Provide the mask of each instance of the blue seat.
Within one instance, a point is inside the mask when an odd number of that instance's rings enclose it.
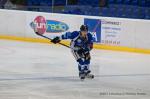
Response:
[[[128,5],[132,3],[131,2],[130,0],[124,0],[124,2],[123,3]]]
[[[131,18],[132,17],[133,9],[131,7],[127,6],[128,7],[124,8],[124,17],[127,18]]]
[[[111,17],[117,17],[117,11],[116,13],[117,9],[116,7],[110,7],[108,10],[108,16]]]
[[[110,4],[114,4],[115,2],[115,0],[108,0],[109,5]]]
[[[78,5],[90,5],[94,7],[100,6],[99,5],[99,0],[78,0]]]
[[[136,10],[133,10],[132,18],[139,19],[140,15],[139,17],[140,13],[140,10],[138,9],[134,9]]]
[[[88,11],[89,15],[98,16],[100,15],[100,8],[98,7],[96,7],[88,10],[90,11],[89,12]]]
[[[74,14],[83,15],[84,13],[80,10],[82,9],[78,9],[78,8],[74,10],[72,10],[73,15]]]
[[[138,0],[131,0],[131,4],[134,5],[138,5]]]
[[[32,4],[35,6],[39,6],[40,4],[40,0],[32,0]]]
[[[48,6],[52,6],[52,0],[47,0],[47,4]]]
[[[42,12],[52,12],[52,9],[50,8],[39,8],[39,11]]]
[[[28,6],[32,6],[33,5],[31,0],[28,0],[27,3]]]
[[[82,1],[84,0],[78,0],[78,5],[87,5],[87,1],[86,0]]]
[[[80,6],[65,6],[64,11],[72,11],[78,8]]]
[[[67,4],[66,3],[66,0],[54,0],[54,5],[58,6],[63,5]]]
[[[146,0],[140,0],[139,5],[143,7],[146,7]]]
[[[150,8],[146,8],[145,11],[145,19],[150,19]]]
[[[116,13],[116,17],[122,17],[120,18],[125,17],[124,8],[120,8],[118,9],[117,9]]]
[[[102,16],[109,16],[110,14],[110,9],[108,8],[102,8],[101,10]]]
[[[122,4],[123,2],[123,0],[116,0],[117,5],[118,4]]]
[[[43,6],[48,6],[47,3],[47,1],[46,0],[42,0],[41,2],[40,0],[40,5]]]
[[[92,2],[92,0],[88,3],[92,3],[90,4],[94,7],[99,7],[100,2],[98,1],[100,0],[96,0]]]
[[[149,1],[147,0],[146,5],[148,7],[150,7],[150,0]]]
[[[52,0],[27,0],[27,5],[30,6],[41,6],[39,5],[44,6],[51,6],[52,4]]]
[[[80,8],[80,6],[65,6],[64,11],[64,13],[75,14],[84,14],[84,11],[86,10],[82,10],[86,7],[81,8],[83,7]]]
[[[143,7],[138,8],[140,9],[139,16],[141,19],[144,19],[146,15],[146,9],[147,8]]]

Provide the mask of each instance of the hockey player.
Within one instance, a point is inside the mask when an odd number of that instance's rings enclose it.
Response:
[[[60,42],[61,40],[66,39],[71,39],[70,47],[73,55],[78,63],[78,65],[79,75],[80,79],[85,79],[86,77],[89,78],[94,78],[94,75],[90,74],[91,70],[89,69],[91,57],[90,54],[91,49],[92,51],[93,45],[93,38],[91,34],[89,32],[88,34],[88,29],[87,25],[81,25],[80,30],[80,31],[67,32],[59,37],[58,36],[52,39],[51,42],[55,43],[55,44]]]

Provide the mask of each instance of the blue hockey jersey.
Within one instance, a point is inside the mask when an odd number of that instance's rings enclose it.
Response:
[[[71,39],[71,41],[70,45],[71,49],[76,50],[84,49],[85,50],[90,51],[93,47],[93,38],[91,34],[89,33],[86,34],[88,35],[84,38],[80,35],[80,31],[75,31],[73,32],[67,32],[61,36],[61,39]]]

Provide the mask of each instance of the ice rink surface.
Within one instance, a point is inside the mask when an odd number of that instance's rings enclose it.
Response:
[[[33,43],[23,42],[14,41],[0,40],[0,99],[150,99],[150,55],[144,54],[133,53],[112,51],[100,50],[93,50],[91,53],[92,59],[91,64],[91,68],[92,72],[95,76],[95,79],[92,80],[88,79],[82,82],[78,77],[78,73],[77,64],[69,49],[62,46],[58,46],[50,44]]]

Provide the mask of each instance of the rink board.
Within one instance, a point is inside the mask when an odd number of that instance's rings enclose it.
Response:
[[[73,15],[59,14],[50,13],[34,12],[25,11],[5,10],[0,10],[0,21],[4,24],[0,24],[0,38],[3,39],[7,39],[24,41],[35,42],[49,43],[49,41],[44,39],[40,37],[35,34],[32,27],[32,23],[36,23],[39,28],[43,33],[44,31],[44,35],[49,37],[52,38],[56,36],[59,36],[69,31],[75,31],[79,30],[80,26],[80,25],[85,24],[89,25],[89,32],[92,34],[95,41],[94,48],[101,49],[115,50],[124,51],[135,52],[146,53],[150,53],[150,32],[149,34],[150,21],[148,20],[131,19],[115,18],[102,17],[90,16]],[[68,44],[69,41],[65,41],[63,42]],[[39,17],[40,16],[44,19],[40,19]]]
[[[120,46],[112,46],[101,44],[94,44],[94,48],[97,49],[111,50],[116,51],[120,51],[131,52],[142,53],[146,54],[150,54],[150,50],[148,49],[133,48],[126,47]],[[14,36],[10,36],[0,35],[0,39],[1,39],[16,40],[28,42],[31,42],[44,43],[52,44],[49,40],[40,38],[27,38]],[[63,43],[67,45],[69,45],[69,41],[60,41]]]

